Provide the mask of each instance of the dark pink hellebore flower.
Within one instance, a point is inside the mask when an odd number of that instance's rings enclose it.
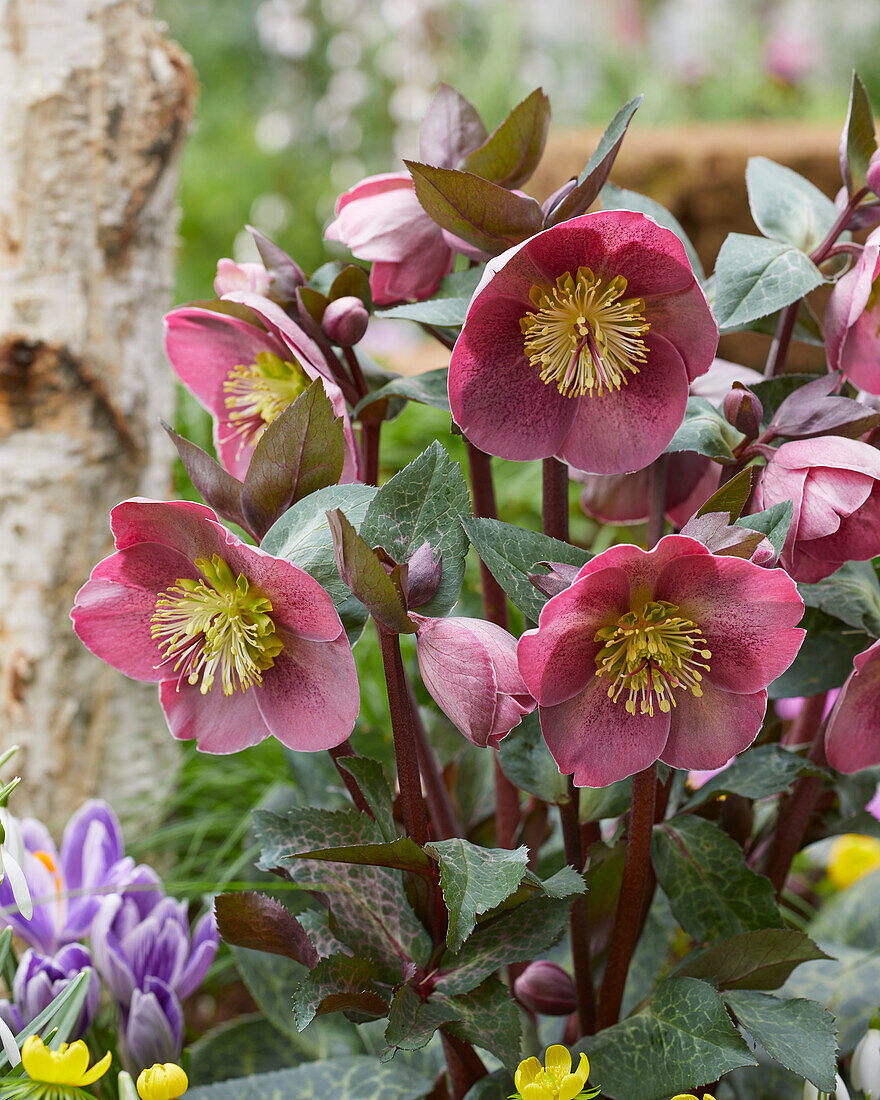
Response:
[[[416,196],[412,179],[407,171],[367,177],[337,199],[335,220],[325,229],[324,238],[344,242],[356,258],[371,261],[370,286],[374,302],[379,306],[406,299],[424,300],[435,293],[443,277],[452,271],[455,253],[445,240],[442,230],[423,209]]]
[[[584,215],[547,229],[488,263],[449,363],[449,393],[453,416],[467,437],[482,450],[507,459],[526,460],[555,456],[579,470],[612,475],[642,469],[661,454],[683,420],[690,381],[709,370],[718,343],[718,329],[677,236],[640,213],[608,211]]]
[[[764,469],[755,496],[755,510],[761,510],[790,499],[794,508],[792,521],[780,559],[782,566],[798,581],[814,583],[829,575],[849,560],[869,560],[880,553],[880,452],[864,442],[841,437],[826,436],[787,442],[777,449]]]
[[[543,735],[562,773],[573,774],[576,785],[603,786],[649,767],[658,758],[675,768],[701,770],[719,768],[753,741],[761,726],[766,708],[766,686],[789,666],[799,649],[805,632],[796,627],[804,607],[793,581],[781,569],[765,569],[741,558],[716,556],[694,539],[670,534],[649,553],[629,544],[612,547],[582,567],[571,586],[545,603],[537,629],[525,632],[518,645],[519,668],[526,684],[537,700]]]
[[[849,774],[880,764],[880,640],[854,658],[853,662],[854,670],[849,676],[839,694],[827,722],[825,738],[825,746],[828,763],[838,771]]]
[[[855,386],[872,394],[880,394],[880,306],[878,302],[878,280],[880,276],[880,228],[870,234],[853,268],[841,277],[832,290],[826,310],[825,320],[826,352],[831,369],[842,371]]]
[[[226,299],[247,306],[267,328],[261,328],[237,317],[196,306],[183,306],[166,315],[166,354],[181,381],[214,418],[214,440],[223,467],[240,480],[244,480],[255,448],[266,427],[319,377],[336,416],[343,418],[346,448],[342,482],[356,481],[359,473],[357,449],[341,389],[329,375],[319,348],[278,305],[257,294],[238,292],[228,294]]]
[[[350,647],[331,598],[313,578],[293,564],[242,542],[222,525],[210,508],[189,501],[161,502],[133,499],[114,507],[110,518],[117,551],[98,564],[79,592],[71,615],[77,635],[92,652],[131,678],[159,684],[161,703],[174,738],[197,739],[200,750],[220,754],[239,751],[272,735],[294,750],[315,751],[336,746],[349,737],[359,708],[358,680]]]
[[[501,627],[483,620],[463,617],[429,618],[411,612],[410,617],[420,625],[416,636],[417,654],[422,680],[439,707],[466,738],[478,746],[497,748],[498,744],[536,705],[524,683],[517,664],[516,639]]]

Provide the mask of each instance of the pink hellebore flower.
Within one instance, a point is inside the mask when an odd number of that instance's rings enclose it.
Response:
[[[649,553],[629,544],[612,547],[582,567],[571,586],[548,601],[541,612],[538,628],[524,633],[518,647],[519,666],[525,683],[536,698],[545,739],[562,773],[573,774],[576,785],[603,786],[649,767],[658,758],[676,768],[699,770],[717,769],[751,743],[761,727],[767,700],[766,686],[791,664],[806,632],[795,627],[804,610],[793,581],[781,569],[765,569],[737,557],[713,555],[701,542],[670,534]]]
[[[243,292],[228,295],[225,299],[247,306],[267,328],[263,329],[231,315],[194,306],[178,307],[166,316],[166,351],[173,368],[184,385],[213,416],[215,444],[224,469],[243,481],[256,446],[265,429],[319,377],[336,416],[343,418],[346,448],[342,482],[358,480],[357,450],[342,392],[330,376],[318,346],[274,303],[255,294]]]
[[[527,460],[555,456],[578,470],[614,475],[641,469],[662,453],[684,418],[689,382],[709,369],[717,346],[718,329],[677,236],[640,213],[609,211],[583,215],[544,231],[489,262],[451,356],[448,391],[454,419],[477,448],[506,459]]]
[[[405,299],[425,300],[435,293],[443,277],[452,271],[455,253],[446,240],[441,229],[424,210],[416,196],[412,179],[408,172],[396,172],[367,177],[339,197],[336,204],[336,219],[325,229],[324,238],[344,242],[356,258],[371,261],[370,284],[373,300],[379,306]]]
[[[849,774],[880,764],[880,640],[854,658],[854,669],[843,686],[828,719],[825,737],[827,762],[838,771]]]
[[[425,686],[440,708],[465,737],[476,745],[497,748],[498,744],[536,705],[524,683],[517,664],[516,641],[504,628],[483,620],[462,617],[428,618],[411,612],[410,617],[419,624],[416,640],[420,671]]]
[[[795,509],[780,560],[783,567],[798,581],[814,583],[829,575],[849,560],[869,560],[880,553],[880,452],[862,441],[832,436],[786,442],[776,450],[763,472],[755,494],[755,510],[759,511],[780,502],[791,500]]]
[[[229,258],[218,259],[214,288],[216,294],[221,297],[226,294],[240,291],[251,292],[264,296],[268,296],[272,280],[271,274],[261,262],[245,262],[239,263]]]
[[[223,527],[209,507],[185,501],[167,503],[135,499],[114,507],[110,521],[118,551],[98,564],[78,594],[71,615],[76,633],[89,649],[130,678],[159,683],[160,700],[172,734],[179,739],[196,738],[201,751],[222,754],[238,751],[273,735],[293,750],[316,751],[340,745],[351,733],[359,706],[357,675],[350,647],[331,598],[317,582],[297,566],[244,543]]]
[[[832,290],[825,313],[825,330],[828,361],[832,369],[842,371],[856,387],[873,394],[880,394],[880,304],[877,299],[880,286],[880,228],[870,234],[853,268],[841,277]]]

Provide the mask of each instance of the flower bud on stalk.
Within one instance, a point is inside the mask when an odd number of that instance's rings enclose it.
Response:
[[[369,320],[369,314],[361,299],[354,296],[344,296],[328,303],[322,318],[321,325],[323,332],[331,342],[341,347],[350,347],[358,343],[364,336]]]
[[[516,998],[527,1008],[542,1015],[566,1016],[576,1010],[577,1004],[574,983],[568,973],[555,963],[545,960],[539,960],[528,965],[514,982],[514,991]]]
[[[728,422],[750,439],[754,439],[760,432],[760,427],[763,414],[763,407],[757,396],[745,387],[735,383],[733,389],[724,397],[723,408],[724,415]]]

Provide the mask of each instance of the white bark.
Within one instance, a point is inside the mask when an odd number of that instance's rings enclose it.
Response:
[[[117,501],[133,495],[168,497],[171,453],[157,420],[172,411],[172,376],[164,355],[161,317],[171,303],[177,164],[196,91],[189,61],[152,20],[152,0],[0,0],[0,746],[18,742],[25,751],[15,760],[24,777],[15,805],[58,822],[89,795],[102,794],[124,811],[167,782],[176,754],[157,703],[155,686],[132,683],[88,653],[72,632],[67,614],[76,592],[96,562],[112,549],[107,512]]]

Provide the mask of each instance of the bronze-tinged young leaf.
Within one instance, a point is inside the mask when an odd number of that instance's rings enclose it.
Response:
[[[696,512],[696,517],[701,517],[710,513],[726,513],[731,523],[739,517],[751,493],[757,471],[754,466],[747,466],[713,494]]]
[[[658,1100],[685,1089],[698,1089],[738,1067],[757,1065],[756,1061],[728,1015],[717,992],[704,982],[691,978],[672,977],[661,983],[647,1009],[577,1044],[573,1054],[585,1049],[591,1061],[590,1082],[601,1086],[602,1095],[614,1100]]]
[[[407,614],[402,594],[371,547],[357,532],[339,508],[326,512],[333,539],[339,573],[352,592],[368,609],[375,619],[395,633],[414,633],[418,628]]]
[[[362,301],[368,310],[372,308],[372,298],[370,289],[368,272],[358,264],[353,263],[344,267],[332,282],[328,296],[331,302],[343,297],[357,297]]]
[[[775,550],[777,555],[781,554],[793,517],[793,505],[791,501],[782,501],[760,512],[747,516],[741,517],[736,520],[736,526],[759,532],[769,541]]]
[[[298,853],[297,858],[341,863],[364,866],[380,866],[422,874],[430,878],[431,861],[422,849],[409,838],[405,837],[379,844],[350,845],[344,847],[326,848]]]
[[[299,500],[318,490],[337,483],[341,475],[344,458],[343,422],[336,415],[319,378],[268,426],[258,442],[246,475],[241,495],[242,510],[250,528],[262,537],[285,510]]]
[[[544,227],[540,205],[533,199],[518,195],[471,173],[433,167],[412,161],[404,161],[413,178],[416,195],[423,208],[438,225],[490,255],[497,255],[540,231]]]
[[[865,186],[867,169],[872,155],[877,148],[874,122],[869,98],[863,83],[857,73],[853,70],[850,96],[847,114],[840,140],[839,157],[842,180],[850,196]]]
[[[373,1055],[367,1056],[344,1057],[306,1063],[295,1068],[191,1089],[186,1094],[188,1100],[299,1100],[328,1100],[343,1097],[348,1100],[420,1100],[432,1091],[433,1081],[403,1064],[381,1065]]]
[[[229,473],[214,459],[198,446],[176,432],[163,422],[163,427],[175,446],[179,457],[196,490],[200,493],[206,504],[223,518],[244,528],[248,528],[241,506],[242,483]]]
[[[315,966],[319,957],[307,934],[295,917],[283,904],[267,895],[253,892],[219,894],[215,900],[215,912],[220,935],[228,943],[255,950],[289,957],[309,968]]]
[[[767,929],[742,933],[705,948],[697,948],[689,953],[675,971],[677,977],[689,976],[713,982],[721,989],[766,990],[779,988],[790,976],[794,969],[803,963],[814,960],[831,958],[805,934],[793,929]]]
[[[803,439],[828,434],[856,438],[880,423],[880,414],[857,401],[832,393],[842,377],[838,372],[832,372],[827,375],[801,386],[782,402],[772,417],[770,427],[777,435],[789,438]]]
[[[466,171],[507,188],[519,188],[529,179],[541,159],[549,130],[551,113],[550,100],[539,87],[516,106],[495,131],[477,148],[466,156],[461,166]]]
[[[297,1028],[301,1032],[317,1015],[344,1010],[352,1010],[371,1016],[383,1016],[388,1012],[389,1003],[385,995],[374,985],[375,967],[367,960],[347,955],[334,955],[320,960],[300,983],[293,994],[293,1010]]]
[[[710,821],[689,815],[681,815],[655,827],[652,842],[652,860],[661,887],[669,900],[673,912],[684,930],[698,941],[711,941],[751,930],[783,927],[770,880],[749,868],[738,844]]]
[[[422,161],[433,166],[452,168],[460,167],[462,159],[483,143],[487,136],[487,130],[476,108],[455,89],[446,83],[441,82],[421,122],[419,133],[419,154]]]
[[[694,538],[703,543],[713,554],[725,556],[736,556],[749,560],[765,537],[760,532],[748,531],[736,524],[730,524],[728,514],[724,512],[712,512],[702,515],[698,515],[689,520],[681,530],[682,535]]]

